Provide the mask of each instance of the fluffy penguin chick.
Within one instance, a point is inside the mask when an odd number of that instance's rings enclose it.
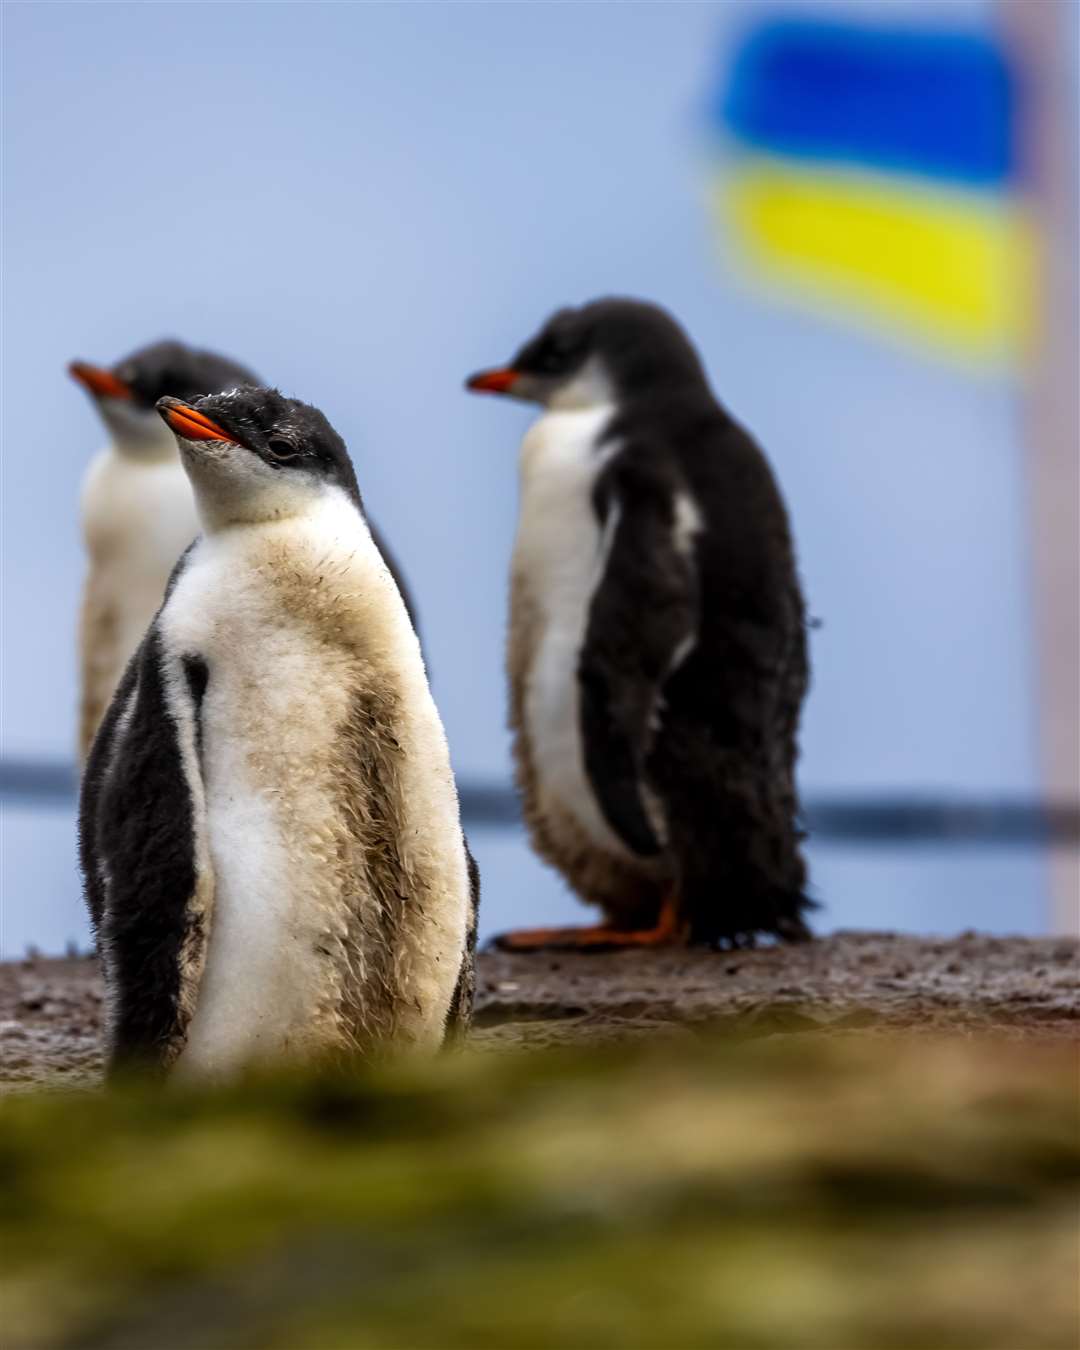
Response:
[[[83,481],[81,510],[88,568],[84,586],[79,638],[81,690],[78,741],[79,758],[84,761],[99,722],[131,656],[160,605],[168,578],[179,556],[199,530],[191,489],[178,458],[175,439],[156,412],[155,402],[164,395],[191,398],[242,384],[258,384],[256,377],[237,363],[211,352],[197,351],[177,341],[162,341],[137,350],[110,369],[73,361],[69,372],[86,389],[110,432],[111,444],[93,459]]]
[[[426,682],[419,644],[397,587],[370,535],[346,447],[320,412],[271,390],[246,388],[188,403],[170,397],[159,401],[194,489],[203,531],[173,572],[166,598],[113,699],[86,766],[80,811],[81,864],[107,983],[110,1062],[147,1061],[182,1077],[221,1076],[253,1063],[405,1048],[432,1050],[467,1020],[471,1004],[477,877],[464,840],[446,739]]]
[[[141,348],[108,369],[73,361],[69,371],[88,391],[111,434],[112,443],[92,460],[85,477],[82,494],[83,531],[88,560],[80,624],[81,690],[78,747],[81,762],[85,760],[98,725],[127,664],[160,605],[171,570],[200,527],[191,488],[177,455],[176,440],[156,411],[157,400],[167,395],[187,400],[243,386],[258,386],[259,378],[234,360],[169,339]],[[415,613],[407,587],[393,557],[373,525],[370,530],[401,592],[414,623]]]
[[[640,945],[690,940],[741,945],[763,932],[794,940],[808,936],[794,771],[797,729],[808,678],[804,612],[786,511],[766,460],[754,441],[712,397],[698,356],[673,318],[651,304],[607,299],[555,314],[507,367],[474,375],[467,387],[536,402],[545,410],[526,435],[520,450],[521,506],[513,564],[508,666],[518,779],[533,843],[585,900],[601,905],[608,922],[597,928],[508,933],[499,943],[507,947]]]

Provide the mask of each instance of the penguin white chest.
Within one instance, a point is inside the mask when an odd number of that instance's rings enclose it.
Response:
[[[520,451],[521,501],[513,568],[539,612],[539,632],[525,681],[524,719],[541,802],[553,804],[570,813],[596,846],[618,856],[631,856],[603,817],[586,775],[581,731],[578,667],[591,601],[604,567],[604,541],[591,503],[595,480],[618,446],[597,445],[615,409],[610,405],[588,410],[550,412],[537,421],[526,434]]]
[[[184,573],[161,619],[162,633],[180,683],[184,653],[197,653],[213,674],[200,713],[199,783],[205,805],[207,855],[215,880],[214,911],[199,998],[178,1067],[180,1075],[231,1071],[244,1062],[301,1053],[320,1030],[316,1023],[325,977],[311,953],[333,941],[340,916],[309,872],[308,859],[320,856],[320,824],[328,813],[325,792],[335,728],[342,720],[347,691],[330,660],[320,663],[317,643],[280,613],[273,582],[253,573],[239,544],[216,539],[203,542],[198,560]]]
[[[212,533],[198,544],[159,621],[203,819],[206,863],[214,878],[214,904],[198,998],[176,1071],[184,1077],[228,1072],[245,1063],[311,1055],[345,1046],[354,1035],[392,1036],[403,1044],[433,1049],[440,1044],[464,949],[470,884],[448,748],[426,682],[418,643],[393,581],[352,503],[333,497],[302,519]],[[186,691],[185,656],[203,660],[208,678],[197,710]],[[361,731],[351,731],[357,706],[366,709]],[[392,911],[405,894],[424,900]],[[364,763],[380,768],[365,779]]]

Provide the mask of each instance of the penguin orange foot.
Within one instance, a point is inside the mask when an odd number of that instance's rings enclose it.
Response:
[[[648,948],[686,944],[688,934],[687,926],[680,917],[674,896],[664,902],[656,925],[648,929],[620,929],[607,925],[517,930],[496,936],[492,943],[497,949],[507,951],[567,950],[600,951],[630,948]]]

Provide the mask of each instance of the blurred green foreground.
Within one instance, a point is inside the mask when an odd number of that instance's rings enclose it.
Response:
[[[4,1350],[45,1347],[355,1350],[682,1347],[1033,1350],[1077,1346],[1079,1169],[1076,1047],[864,1036],[829,1040],[797,1035],[744,1044],[707,1040],[562,1054],[479,1054],[342,1081],[265,1081],[208,1097],[143,1091],[8,1100],[0,1120],[3,1209],[2,1332]]]

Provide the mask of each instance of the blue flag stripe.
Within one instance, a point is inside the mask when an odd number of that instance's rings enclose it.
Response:
[[[857,27],[801,20],[770,20],[750,30],[709,108],[713,123],[749,145],[776,154],[899,170],[982,187],[1003,184],[1015,171],[1014,107],[1017,81],[1000,49],[987,37],[971,33]]]

